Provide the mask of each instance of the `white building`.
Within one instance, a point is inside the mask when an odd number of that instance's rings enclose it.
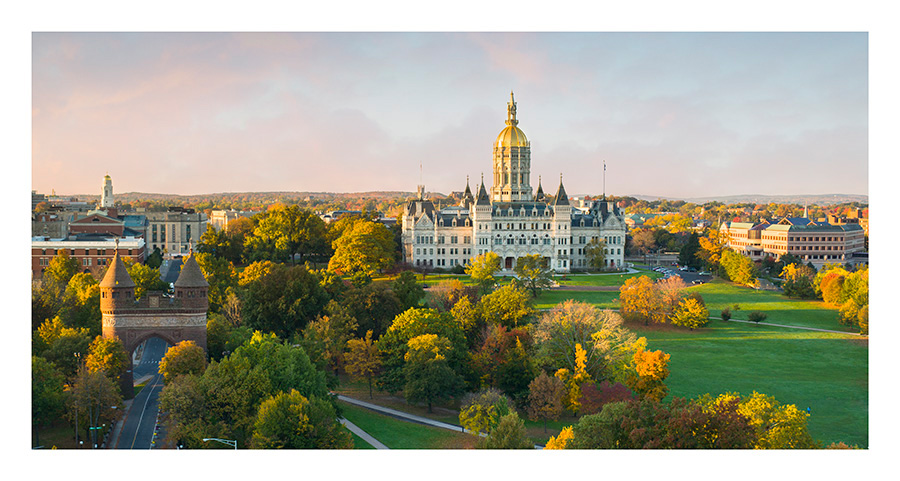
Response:
[[[552,270],[563,272],[588,268],[588,260],[583,250],[594,238],[605,241],[606,265],[612,268],[623,267],[626,229],[623,216],[613,202],[593,201],[586,207],[571,207],[560,176],[560,183],[555,197],[545,195],[539,180],[537,192],[533,194],[530,182],[531,161],[530,142],[517,124],[516,104],[511,92],[506,125],[493,144],[493,182],[489,196],[482,177],[477,196],[472,195],[468,182],[460,205],[436,209],[433,203],[425,198],[424,185],[418,187],[418,198],[409,202],[405,208],[402,223],[402,249],[404,262],[414,267],[427,268],[449,268],[467,264],[471,258],[492,251],[501,256],[504,272],[514,269],[517,258],[538,253]]]

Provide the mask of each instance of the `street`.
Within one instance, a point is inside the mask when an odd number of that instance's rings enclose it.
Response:
[[[136,381],[150,376],[145,386],[132,401],[131,407],[126,417],[115,449],[151,449],[153,445],[153,437],[156,427],[158,412],[158,397],[163,385],[163,376],[157,372],[159,363],[169,346],[166,342],[158,338],[151,338],[145,343],[140,362],[135,364],[133,371],[133,376]]]

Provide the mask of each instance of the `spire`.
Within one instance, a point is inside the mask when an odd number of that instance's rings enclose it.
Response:
[[[483,180],[483,172],[482,174],[482,178],[480,186],[478,195],[476,201],[476,205],[490,205],[490,199],[486,191]]]
[[[562,180],[562,174],[560,174],[560,182],[559,186],[553,205],[558,206],[566,205],[570,205],[568,199],[566,192],[565,192]]]
[[[546,196],[542,189],[541,176],[539,176],[539,183],[537,191],[535,195],[535,200],[540,201],[544,200]]]
[[[518,122],[516,119],[516,104],[514,100],[514,95],[511,90],[510,97],[510,101],[508,104],[508,118],[505,124],[514,126],[518,124]]]
[[[175,287],[207,287],[209,285],[204,276],[192,253],[185,262],[177,279],[174,283]]]

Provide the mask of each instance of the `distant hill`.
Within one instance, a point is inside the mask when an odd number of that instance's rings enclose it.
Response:
[[[764,204],[772,203],[787,204],[829,205],[856,202],[868,204],[868,196],[856,194],[825,194],[803,195],[771,195],[751,194],[685,198],[642,195],[633,194],[629,196],[642,200],[652,201],[661,199],[674,200],[682,200],[689,203],[702,204],[715,201],[725,204],[751,203]]]

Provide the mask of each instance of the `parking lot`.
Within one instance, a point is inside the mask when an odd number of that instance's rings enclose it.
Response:
[[[655,267],[651,269],[662,274],[664,278],[675,276],[681,277],[685,284],[690,285],[706,283],[711,279],[711,275],[707,272],[698,271],[686,268],[681,268],[674,266],[663,266]]]

